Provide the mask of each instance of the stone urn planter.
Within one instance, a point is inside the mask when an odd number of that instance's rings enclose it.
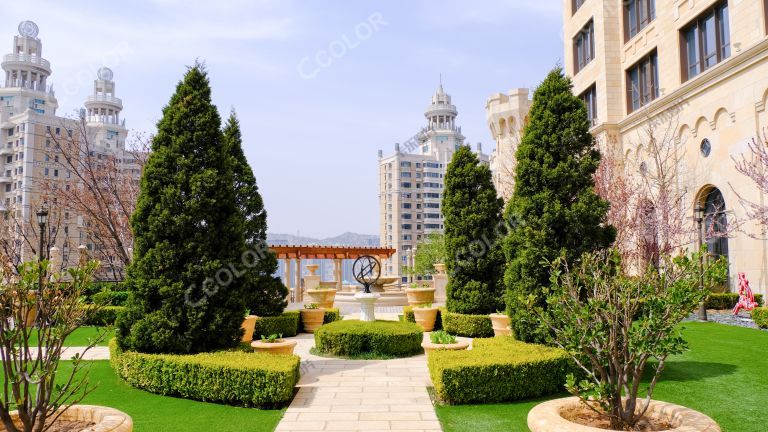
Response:
[[[425,353],[429,353],[433,351],[440,350],[466,350],[469,346],[469,342],[460,340],[455,343],[451,344],[438,344],[428,341],[422,342],[421,346],[424,348]]]
[[[499,313],[490,314],[490,316],[494,333],[494,336],[509,336],[512,334],[510,325],[511,321],[510,317],[508,315]]]
[[[421,326],[424,331],[430,332],[434,329],[437,315],[439,309],[430,305],[429,307],[421,307],[417,306],[413,308],[414,317],[417,324]]]
[[[295,346],[297,345],[297,341],[293,340],[277,339],[272,342],[265,340],[259,340],[251,342],[251,346],[255,352],[263,352],[273,354],[284,354],[289,355],[293,354]]]
[[[446,265],[442,263],[435,263],[437,264],[433,264],[433,266],[438,273],[439,274],[444,274],[446,270]]]
[[[258,318],[256,315],[249,315],[245,317],[244,321],[241,326],[243,328],[244,332],[242,339],[242,342],[250,343],[253,339],[253,335],[255,328],[256,322]]]
[[[131,417],[121,411],[108,407],[89,405],[74,405],[63,413],[59,420],[65,422],[76,422],[95,423],[82,429],[72,429],[81,432],[133,432],[133,423]],[[10,414],[15,421],[18,418],[15,410]]]
[[[408,288],[405,290],[409,305],[414,306],[427,303],[434,303],[434,298],[435,288]]]
[[[336,294],[336,290],[332,288],[319,288],[317,289],[311,289],[306,291],[312,303],[318,304],[321,308],[325,308],[329,309],[332,308],[334,303]]]
[[[316,329],[322,326],[324,321],[325,309],[320,307],[316,308],[304,308],[300,310],[300,313],[303,326],[304,332],[309,333],[314,333]]]
[[[528,414],[527,421],[529,429],[533,432],[620,432],[585,425],[573,422],[564,418],[561,413],[577,408],[582,404],[576,396],[548,401],[535,406]],[[721,430],[718,424],[708,416],[685,407],[660,401],[652,401],[646,413],[646,418],[665,422],[671,425],[672,429],[665,429],[665,432],[720,432]]]

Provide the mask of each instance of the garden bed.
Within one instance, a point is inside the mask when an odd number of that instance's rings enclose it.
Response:
[[[300,360],[298,356],[228,351],[187,355],[149,354],[120,351],[114,339],[110,344],[110,362],[116,373],[132,386],[157,394],[176,396],[189,399],[249,407],[273,407],[285,405],[292,399],[295,386],[300,378],[299,370]]]
[[[355,320],[343,320],[324,325],[315,332],[315,354],[342,357],[369,358],[386,358],[407,357],[422,353],[421,343],[423,339],[422,329],[416,324],[405,322],[386,321],[366,322]]]

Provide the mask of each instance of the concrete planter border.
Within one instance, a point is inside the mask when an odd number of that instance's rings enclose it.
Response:
[[[116,409],[108,407],[91,405],[74,405],[66,410],[60,418],[60,420],[78,422],[91,422],[95,424],[79,431],[81,432],[133,432],[133,426],[132,418],[125,413]],[[14,419],[18,416],[14,410],[11,415]]]
[[[263,352],[273,354],[282,354],[289,355],[293,354],[297,341],[293,340],[278,339],[272,343],[260,340],[251,342],[251,346],[255,352]]]
[[[551,400],[535,406],[528,414],[527,422],[529,429],[533,432],[620,432],[606,429],[602,429],[579,424],[565,419],[560,414],[564,409],[573,407],[581,403],[578,397],[570,397]],[[709,417],[699,412],[682,406],[660,401],[652,400],[645,416],[665,420],[673,425],[674,429],[669,429],[663,432],[721,432],[719,425]]]
[[[428,353],[439,350],[464,350],[468,349],[469,345],[469,341],[463,340],[457,340],[457,342],[453,344],[436,344],[429,341],[424,341],[421,345],[424,349],[425,353]]]

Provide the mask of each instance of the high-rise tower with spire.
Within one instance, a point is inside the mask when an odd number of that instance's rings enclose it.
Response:
[[[63,266],[77,262],[77,249],[83,245],[100,259],[106,258],[93,253],[97,247],[87,231],[88,220],[82,216],[68,212],[66,203],[60,203],[51,191],[77,186],[75,177],[63,160],[62,150],[55,143],[70,142],[78,146],[88,145],[87,153],[79,153],[101,159],[111,155],[119,163],[121,170],[140,174],[132,156],[125,151],[126,123],[119,117],[123,108],[122,101],[116,97],[112,70],[105,67],[98,70],[92,95],[88,96],[78,118],[57,117],[58,102],[49,80],[52,71],[50,63],[42,57],[42,41],[38,38],[39,28],[33,21],[22,21],[18,27],[18,35],[14,36],[12,52],[3,57],[1,66],[5,74],[4,86],[0,90],[0,247],[5,247],[3,252],[17,254],[11,258],[16,262],[34,259],[32,248],[37,249],[34,216],[42,206],[59,208],[61,214],[54,230],[52,214],[49,223],[49,235],[59,252]]]
[[[465,138],[456,122],[458,111],[449,94],[443,90],[442,79],[425,112],[426,125],[405,143],[395,143],[394,153],[386,157],[379,150],[380,244],[397,249],[397,253],[383,263],[384,274],[400,277],[402,283],[409,281],[404,268],[412,265],[413,255],[417,245],[432,233],[442,233],[444,228],[441,207],[444,185],[444,177],[447,166],[456,150],[465,143]],[[478,142],[478,154],[482,162],[488,163],[489,157],[482,152]]]

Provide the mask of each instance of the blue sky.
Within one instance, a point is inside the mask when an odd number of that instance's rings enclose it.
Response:
[[[489,95],[518,87],[534,87],[562,58],[562,0],[444,0],[338,1],[242,0],[197,1],[185,0],[138,0],[114,2],[28,0],[5,3],[0,20],[0,52],[10,52],[18,21],[29,19],[39,24],[44,57],[52,62],[53,74],[49,81],[56,89],[61,114],[71,114],[91,91],[96,71],[103,64],[113,69],[128,128],[151,133],[185,68],[199,59],[206,62],[213,87],[214,100],[223,116],[234,106],[242,122],[245,150],[267,204],[270,231],[325,237],[349,231],[378,235],[377,149],[391,154],[395,142],[407,141],[424,123],[423,113],[438,84],[439,74],[459,111],[458,121],[470,143],[482,142],[487,153],[494,146],[485,121],[484,104]]]

